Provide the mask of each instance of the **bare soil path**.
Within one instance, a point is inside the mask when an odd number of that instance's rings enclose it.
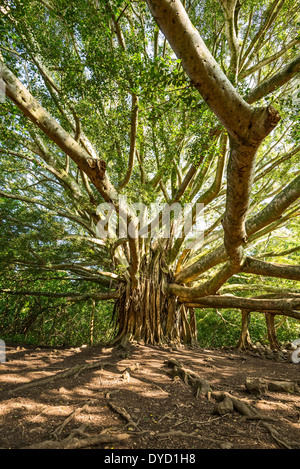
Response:
[[[154,347],[136,344],[111,348],[98,345],[90,347],[61,349],[55,349],[27,346],[7,345],[5,363],[0,363],[0,449],[42,448],[153,449],[300,449],[300,393],[300,365],[273,354],[259,354],[257,350],[244,352],[233,349],[217,349]],[[272,390],[264,388],[263,392],[251,393],[245,386],[246,378],[261,378],[264,383],[274,381],[278,383],[287,381],[295,384],[295,388],[287,391],[276,387]]]

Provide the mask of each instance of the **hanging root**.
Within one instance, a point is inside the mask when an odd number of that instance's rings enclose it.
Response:
[[[166,287],[170,282],[172,274],[169,271],[164,258],[166,252],[162,249],[158,248],[152,251],[141,260],[139,281],[134,289],[129,283],[125,285],[121,288],[119,297],[116,303],[116,319],[117,335],[111,344],[119,344],[123,337],[129,334],[131,338],[137,341],[142,341],[146,344],[160,345],[165,343],[176,342],[181,342],[189,344],[193,344],[197,342],[197,335],[195,313],[194,308],[189,308],[178,302],[177,298],[168,294]]]

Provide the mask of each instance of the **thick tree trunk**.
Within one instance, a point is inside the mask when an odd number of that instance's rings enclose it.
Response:
[[[127,284],[121,288],[120,296],[116,304],[116,317],[117,335],[113,342],[117,343],[125,336],[130,336],[131,339],[138,340],[142,340],[148,344],[158,344],[174,342],[180,342],[188,344],[192,344],[196,342],[197,338],[197,332],[194,308],[189,308],[178,302],[177,298],[168,294],[166,286],[172,280],[171,275],[165,267],[162,254],[158,251],[154,251],[144,259],[141,265],[140,274],[137,287],[133,288],[132,284]]]

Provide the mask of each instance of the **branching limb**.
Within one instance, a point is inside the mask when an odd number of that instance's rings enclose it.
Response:
[[[105,200],[110,201],[113,199],[117,200],[117,194],[105,173],[104,164],[103,167],[104,171],[97,165],[91,165],[91,160],[90,156],[60,125],[39,103],[5,65],[1,60],[0,62],[0,73],[5,84],[5,93],[19,108],[23,113],[27,117],[36,125],[72,159],[79,167],[82,171],[86,173],[99,191]]]
[[[1,60],[0,62],[0,73],[5,83],[5,90],[6,94],[34,124],[38,126],[44,133],[66,153],[90,179],[102,196],[106,202],[113,204],[120,216],[127,221],[127,225],[131,224],[133,233],[132,237],[129,240],[129,247],[131,255],[131,264],[129,269],[129,273],[133,283],[136,284],[136,275],[139,264],[139,255],[137,238],[136,234],[137,230],[137,221],[127,206],[120,207],[118,193],[110,182],[108,176],[105,171],[106,163],[99,159],[92,159],[85,149],[80,146],[38,102],[6,66]]]
[[[300,281],[300,265],[290,265],[270,263],[266,262],[250,257],[246,257],[242,270],[243,272],[258,275],[267,276],[271,277],[284,278],[292,280]]]
[[[227,129],[230,134],[235,138],[242,135],[245,130],[245,122],[250,123],[252,112],[252,108],[248,106],[235,89],[218,65],[208,50],[198,32],[193,26],[184,8],[179,0],[175,0],[171,2],[168,0],[147,0],[150,9],[157,23],[169,42],[177,57],[181,59],[183,67],[203,97],[203,98]],[[240,120],[236,119],[237,114],[240,116]]]
[[[300,55],[291,62],[282,68],[274,75],[261,83],[248,94],[244,99],[250,104],[251,104],[268,95],[277,89],[285,84],[298,74],[300,70]]]
[[[180,301],[191,307],[208,308],[221,308],[245,309],[258,312],[262,311],[270,311],[274,314],[284,315],[300,319],[300,299],[291,297],[281,298],[263,298],[259,297],[253,298],[242,298],[231,295],[214,295],[199,299],[199,300],[188,291],[187,287],[180,287],[181,293],[177,287],[177,293]],[[186,297],[188,296],[192,298],[188,300]]]
[[[265,208],[249,219],[246,223],[246,231],[248,238],[273,222],[279,219],[284,211],[300,197],[300,175],[295,178],[279,193],[273,199]],[[202,257],[192,264],[186,267],[176,274],[175,278],[175,282],[179,284],[187,283],[194,280],[202,273],[218,264],[227,260],[228,258],[227,254],[223,245],[220,245],[215,249]]]
[[[264,40],[266,33],[272,24],[275,20],[285,0],[274,0],[271,4],[265,15],[264,19],[261,24],[257,32],[252,39],[243,56],[240,60],[240,72],[245,65],[245,61],[248,64],[259,50]],[[279,3],[279,6],[276,13],[276,9]]]
[[[219,0],[224,12],[225,18],[225,31],[230,51],[230,71],[233,76],[236,77],[238,68],[239,50],[240,49],[238,36],[238,32],[236,28],[236,16],[239,4],[238,0]]]
[[[291,41],[286,45],[282,47],[282,49],[274,54],[258,62],[257,64],[250,67],[239,74],[239,78],[244,78],[250,75],[251,75],[265,66],[271,63],[279,58],[283,55],[289,50],[296,45],[299,44],[300,40],[297,38]]]

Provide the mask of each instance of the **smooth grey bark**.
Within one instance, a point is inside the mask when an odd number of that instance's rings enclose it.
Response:
[[[154,18],[170,44],[176,55],[181,61],[183,67],[195,86],[200,92],[203,98],[232,136],[238,138],[247,133],[247,127],[250,123],[252,115],[252,108],[242,98],[230,82],[208,50],[199,33],[193,26],[183,6],[179,0],[147,0],[147,3],[152,13]]]

